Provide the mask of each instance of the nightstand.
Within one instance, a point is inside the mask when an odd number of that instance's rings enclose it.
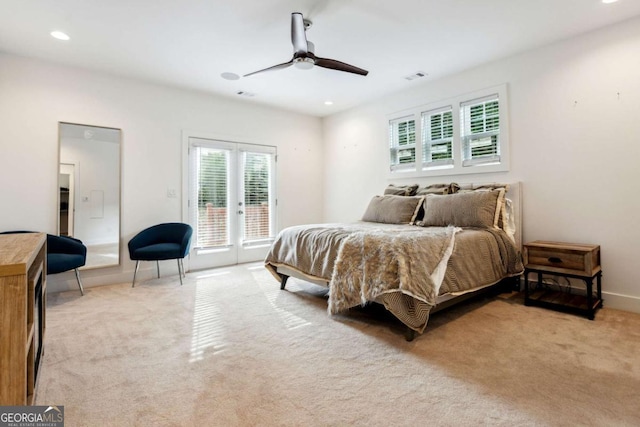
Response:
[[[600,247],[596,245],[577,244],[545,241],[535,241],[524,245],[523,256],[525,267],[524,275],[525,279],[525,306],[537,306],[583,315],[593,321],[597,309],[602,307],[601,279],[602,273],[600,262]],[[566,291],[543,285],[542,274],[552,275],[569,279],[576,279],[583,280],[586,284],[586,295],[575,294],[569,285]],[[537,283],[534,289],[529,289],[529,273],[537,273]],[[593,285],[594,279],[596,279],[596,289],[594,294]]]

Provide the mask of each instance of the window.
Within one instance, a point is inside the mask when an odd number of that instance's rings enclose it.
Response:
[[[193,151],[195,164],[196,184],[193,189],[196,193],[197,206],[192,211],[193,218],[192,222],[195,226],[195,238],[193,244],[193,248],[210,248],[230,245],[230,214],[227,208],[229,204],[229,172],[231,151],[224,148],[216,148],[204,146],[194,146]]]
[[[444,111],[435,111],[422,113],[422,129],[423,133],[422,137],[423,145],[423,165],[426,167],[433,167],[443,165],[453,165],[453,117],[451,107],[447,107]]]
[[[461,120],[461,133],[463,152],[463,166],[471,166],[484,163],[500,163],[500,149],[499,140],[500,134],[499,101],[497,95],[492,95],[484,99],[475,100],[463,103],[461,106],[460,116]]]
[[[506,84],[468,94],[456,96],[439,102],[402,111],[389,117],[390,178],[401,172],[404,177],[414,177],[509,171],[509,158],[507,89]],[[416,143],[416,135],[420,135],[420,143]]]
[[[272,194],[271,184],[272,180],[272,153],[266,153],[242,151],[244,175],[242,184],[244,189],[244,222],[243,244],[248,245],[271,240],[276,235],[271,218],[273,214],[273,207],[271,202]]]
[[[389,128],[390,156],[391,154],[390,166],[391,170],[406,169],[415,168],[416,160],[416,124],[414,118],[404,118],[390,121]]]

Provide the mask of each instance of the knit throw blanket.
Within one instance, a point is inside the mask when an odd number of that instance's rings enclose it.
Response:
[[[328,312],[334,314],[358,305],[363,305],[368,301],[373,301],[384,294],[399,292],[419,300],[429,305],[434,306],[454,244],[455,236],[461,229],[456,227],[444,227],[394,233],[372,230],[353,233],[344,239],[339,250],[329,287],[330,287]]]

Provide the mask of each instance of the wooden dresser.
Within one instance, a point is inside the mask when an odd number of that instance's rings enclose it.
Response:
[[[34,401],[36,380],[44,344],[46,293],[46,234],[39,233],[0,234],[0,406],[32,405]]]

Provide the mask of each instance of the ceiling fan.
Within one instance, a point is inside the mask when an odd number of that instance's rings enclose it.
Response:
[[[346,63],[336,60],[317,57],[314,53],[314,44],[306,39],[306,29],[311,26],[311,21],[304,19],[302,13],[292,12],[291,29],[291,37],[294,51],[292,59],[288,62],[280,64],[260,70],[244,75],[246,77],[262,72],[286,68],[293,65],[301,69],[311,69],[314,65],[319,67],[341,71],[366,76],[368,71]]]

